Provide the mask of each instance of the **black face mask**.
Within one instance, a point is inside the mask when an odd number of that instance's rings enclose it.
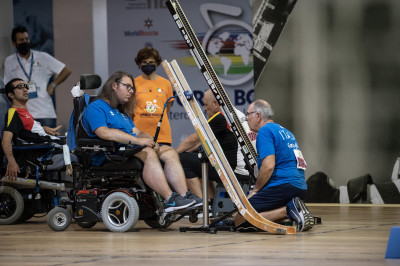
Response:
[[[141,70],[142,70],[144,74],[149,75],[153,73],[156,69],[156,66],[153,64],[149,64],[141,66]]]
[[[22,55],[26,55],[30,52],[31,44],[30,42],[25,42],[23,43],[17,44],[16,46],[18,53]]]

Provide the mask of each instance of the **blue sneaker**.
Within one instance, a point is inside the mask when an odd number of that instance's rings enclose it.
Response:
[[[234,219],[230,218],[227,218],[217,223],[216,226],[225,226],[234,227]]]
[[[313,217],[306,207],[304,203],[299,197],[295,197],[286,205],[288,217],[294,221],[297,225],[297,230],[300,231],[306,231],[310,230],[313,226],[314,225],[314,221]]]
[[[192,199],[188,199],[181,196],[175,192],[174,191],[168,201],[165,201],[164,199],[164,212],[167,213],[186,208],[191,206],[195,204],[197,202],[196,201]]]

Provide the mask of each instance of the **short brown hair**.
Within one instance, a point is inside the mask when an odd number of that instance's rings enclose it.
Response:
[[[162,59],[160,55],[159,54],[158,50],[152,47],[146,47],[139,50],[139,51],[135,59],[136,64],[139,66],[143,60],[144,60],[151,57],[155,58],[156,64],[158,67],[161,63]]]

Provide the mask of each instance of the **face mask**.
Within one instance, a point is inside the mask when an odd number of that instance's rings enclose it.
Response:
[[[27,55],[29,52],[31,47],[31,43],[29,42],[23,42],[25,43],[21,43],[16,46],[18,53],[22,55]]]
[[[149,64],[141,66],[141,70],[142,70],[144,74],[149,75],[153,73],[156,69],[156,66],[152,64]]]

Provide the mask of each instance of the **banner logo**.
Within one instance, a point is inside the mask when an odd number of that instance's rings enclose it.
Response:
[[[148,28],[148,29],[153,26],[152,21],[150,18],[147,18],[145,21],[145,25],[144,26]]]
[[[239,19],[230,19],[222,20],[214,24],[211,20],[210,12],[220,13],[236,17],[242,13],[242,8],[236,6],[220,4],[218,5],[204,4],[200,6],[200,11],[204,19],[210,28],[206,33],[202,41],[202,48],[208,53],[210,61],[219,77],[222,84],[227,85],[240,85],[248,81],[253,78],[253,60],[252,49],[253,45],[252,34],[252,26]]]

